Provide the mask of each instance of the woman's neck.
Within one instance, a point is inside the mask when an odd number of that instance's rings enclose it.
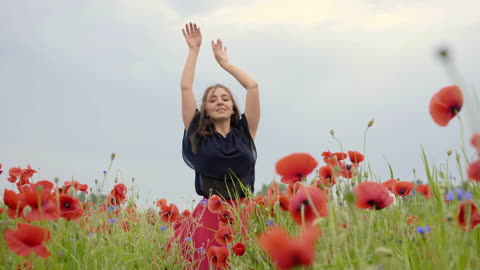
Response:
[[[214,122],[215,127],[215,131],[219,133],[225,137],[230,131],[231,130],[230,125],[230,119],[225,121],[219,122]]]

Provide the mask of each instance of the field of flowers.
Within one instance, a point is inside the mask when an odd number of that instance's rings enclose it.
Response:
[[[187,252],[199,258],[207,257],[212,269],[480,269],[480,160],[478,154],[468,158],[467,151],[480,151],[480,134],[470,134],[470,144],[457,151],[446,152],[447,165],[430,164],[426,153],[422,151],[426,176],[422,183],[395,179],[392,171],[390,179],[381,180],[375,177],[362,151],[324,152],[317,158],[307,153],[294,153],[279,159],[275,166],[282,183],[273,182],[260,194],[253,194],[235,204],[229,204],[216,195],[201,201],[210,212],[219,213],[219,228],[215,234],[215,240],[223,245],[207,249],[191,247]],[[159,199],[154,207],[144,210],[136,209],[135,196],[124,183],[97,183],[94,188],[75,181],[58,182],[45,180],[33,182],[36,171],[30,167],[2,168],[0,163],[0,181],[12,182],[16,188],[3,190],[3,202],[0,206],[0,269],[194,269],[195,263],[184,260],[177,242],[171,240],[176,230],[191,217],[190,209],[183,210],[164,199]],[[460,81],[455,85],[444,87],[432,96],[429,106],[431,116],[436,125],[445,126],[461,112],[464,95],[463,87]],[[459,183],[451,183],[448,162],[450,156],[461,178]],[[101,195],[105,185],[114,186],[106,195]],[[373,124],[373,120],[367,124],[367,131]],[[441,54],[447,60],[446,51]]]

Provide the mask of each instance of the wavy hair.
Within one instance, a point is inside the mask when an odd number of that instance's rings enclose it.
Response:
[[[198,134],[203,137],[209,136],[214,134],[215,130],[215,126],[212,120],[207,114],[206,109],[206,105],[208,94],[212,91],[218,88],[222,88],[226,90],[230,96],[233,104],[233,112],[234,112],[231,116],[230,122],[230,126],[232,129],[239,126],[240,116],[240,112],[237,104],[230,90],[225,86],[221,84],[216,84],[208,87],[205,91],[203,95],[202,102],[200,108],[200,114],[199,118],[198,129],[194,131],[194,134]]]

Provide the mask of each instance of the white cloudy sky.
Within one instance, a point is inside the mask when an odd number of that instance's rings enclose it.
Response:
[[[277,159],[294,152],[309,152],[320,161],[320,154],[327,149],[339,151],[339,145],[329,134],[331,128],[341,140],[345,149],[362,151],[364,130],[370,118],[376,120],[367,137],[367,156],[374,172],[385,181],[389,177],[387,161],[391,163],[397,178],[413,180],[413,167],[423,179],[420,145],[424,146],[431,161],[436,163],[445,162],[447,149],[460,149],[459,121],[453,121],[446,129],[435,126],[428,113],[429,99],[435,91],[452,83],[435,53],[440,46],[448,46],[468,84],[479,86],[480,2],[473,0],[426,0],[422,1],[366,0],[340,0],[182,1],[168,0],[50,1],[0,1],[0,18],[0,161],[7,172],[9,167],[31,165],[39,170],[40,179],[77,180],[92,185],[95,178],[100,179],[112,152],[118,153],[112,171],[128,184],[133,176],[142,201],[164,198],[179,203],[196,198],[193,185],[194,173],[183,162],[181,155],[182,124],[179,87],[181,74],[188,50],[181,32],[183,25],[190,21],[198,23],[203,31],[203,44],[197,66],[194,90],[198,101],[206,87],[217,82],[229,85],[242,108],[246,91],[217,65],[211,52],[210,40],[221,37],[228,48],[230,61],[250,73],[260,83],[262,115],[256,141],[258,152],[256,188],[277,178],[273,169]],[[6,172],[1,177],[0,188],[13,187],[5,180]]]

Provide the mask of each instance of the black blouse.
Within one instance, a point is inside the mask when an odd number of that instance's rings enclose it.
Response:
[[[188,129],[184,131],[182,147],[183,159],[188,166],[195,170],[195,189],[198,194],[208,198],[214,194],[218,195],[226,199],[241,198],[246,196],[246,190],[254,191],[254,183],[255,165],[257,156],[256,149],[254,142],[249,131],[247,119],[243,113],[241,116],[238,127],[234,127],[224,138],[220,133],[216,132],[212,135],[204,137],[192,133],[198,128],[200,113],[198,109]]]

